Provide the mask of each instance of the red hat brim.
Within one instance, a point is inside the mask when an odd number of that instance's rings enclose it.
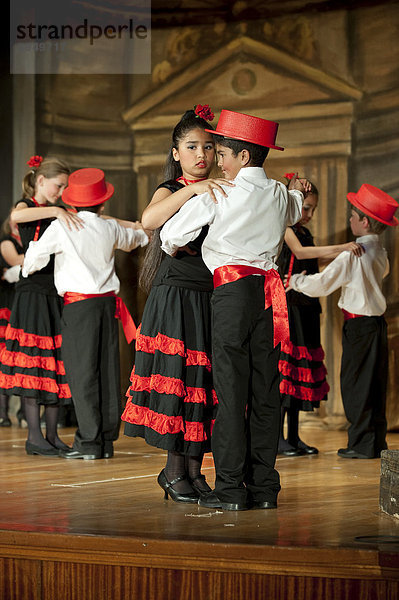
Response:
[[[256,143],[252,141],[244,136],[238,136],[234,135],[234,136],[228,134],[221,131],[218,132],[214,130],[205,129],[205,131],[210,133],[214,135],[218,135],[231,139],[236,139],[236,140],[248,142],[253,144]],[[277,146],[269,144],[255,144],[258,145],[262,145],[262,146],[277,150],[284,151],[284,148],[282,147]]]
[[[357,193],[349,192],[347,195],[347,200],[353,205],[360,209],[363,213],[380,222],[386,225],[391,226],[397,226],[399,223],[398,219],[394,215],[390,221],[385,220],[378,216],[374,214],[366,207],[360,202]]]
[[[64,203],[69,205],[78,207],[87,206],[96,206],[101,204],[107,201],[113,196],[114,192],[114,186],[107,182],[105,182],[106,188],[106,192],[104,195],[89,202],[85,199],[81,200],[74,199],[71,195],[69,187],[66,188],[62,194],[62,199]]]

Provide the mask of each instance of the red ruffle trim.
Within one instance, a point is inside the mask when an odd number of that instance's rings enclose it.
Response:
[[[149,393],[152,391],[162,394],[174,395],[182,398],[184,402],[207,404],[207,393],[204,388],[192,387],[186,387],[181,380],[160,375],[161,374],[154,374],[149,377],[142,377],[136,374],[133,369],[130,380],[132,384],[127,391],[126,395],[129,396],[129,392],[140,392],[144,391]],[[212,390],[213,405],[218,403],[216,393]]]
[[[295,381],[299,381],[309,383],[318,383],[324,380],[326,376],[327,372],[325,365],[323,363],[319,368],[315,369],[301,367],[297,367],[287,361],[280,360],[278,365],[279,371],[283,376],[291,378]]]
[[[22,329],[15,329],[9,324],[7,327],[5,336],[7,340],[17,340],[20,346],[33,347],[37,347],[41,349],[51,350],[57,348],[61,348],[62,340],[62,335],[50,336],[42,336],[31,333],[27,333]]]
[[[161,435],[184,433],[184,440],[190,442],[205,442],[209,437],[202,423],[192,422],[184,422],[181,416],[169,416],[157,413],[145,407],[141,407],[133,404],[128,400],[124,411],[121,417],[123,421],[140,426],[144,426],[155,431]],[[210,428],[212,429],[213,422]]]
[[[302,359],[306,359],[310,361],[323,361],[325,356],[323,348],[321,346],[313,349],[302,346],[296,346],[291,342],[283,342],[281,345],[281,352],[287,354],[291,356],[297,360]]]
[[[5,326],[0,326],[0,337],[5,339],[6,329],[7,329],[7,325],[3,325]]]
[[[280,382],[280,394],[291,396],[301,400],[312,402],[320,401],[325,398],[330,389],[329,384],[325,381],[319,388],[307,388],[295,385],[288,381],[284,379]]]
[[[60,398],[67,399],[71,398],[71,392],[68,384],[59,384],[51,378],[44,378],[16,373],[13,375],[8,375],[0,372],[0,388],[8,389],[17,388],[22,388],[28,390],[38,390],[56,394]]]
[[[0,319],[3,319],[7,321],[7,322],[9,321],[11,312],[10,309],[5,307],[0,309]]]
[[[66,375],[63,361],[59,360],[56,361],[53,357],[32,356],[19,352],[14,352],[4,349],[1,353],[1,363],[10,367],[35,368],[40,368],[48,371],[52,371],[59,375]]]
[[[157,351],[170,355],[178,355],[182,357],[186,357],[186,366],[204,366],[209,370],[211,370],[211,364],[210,360],[205,352],[186,349],[185,348],[184,342],[178,339],[169,337],[159,332],[156,337],[152,337],[141,334],[141,323],[137,330],[136,341],[136,351],[141,351],[146,353],[153,354]]]

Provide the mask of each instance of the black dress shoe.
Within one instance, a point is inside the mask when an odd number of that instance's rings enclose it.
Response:
[[[228,503],[220,501],[215,492],[211,490],[211,492],[201,495],[198,501],[199,505],[206,508],[220,508],[227,511],[239,511],[248,510],[248,505],[243,503]]]
[[[99,459],[102,457],[92,454],[85,454],[75,450],[68,451],[62,450],[59,451],[59,456],[60,456],[67,459],[77,459],[92,460]]]
[[[108,459],[113,457],[114,455],[114,448],[112,442],[106,442],[108,443],[104,443],[102,455],[103,458]]]
[[[60,452],[57,448],[53,447],[49,448],[42,448],[28,441],[26,441],[25,445],[26,453],[29,455],[38,455],[50,457],[55,456],[59,456]]]
[[[277,509],[277,502],[275,501],[253,501],[251,507],[253,509]]]
[[[297,447],[304,453],[302,454],[313,455],[318,454],[319,451],[318,450],[316,447],[310,446],[299,440],[298,446]]]
[[[291,448],[293,449],[288,449],[280,451],[278,451],[278,455],[281,456],[295,457],[296,456],[302,456],[306,453],[304,451],[298,448]]]
[[[7,417],[1,417],[0,420],[0,427],[11,427],[11,420]]]
[[[343,457],[341,458],[362,459],[371,459],[375,457],[370,457],[366,455],[357,452],[348,448],[342,448],[337,451],[338,456]]]
[[[169,495],[171,499],[176,502],[189,503],[198,504],[198,494],[194,491],[181,493],[175,490],[173,487],[175,484],[186,479],[185,475],[180,476],[169,482],[163,469],[159,475],[157,481],[160,486],[164,491],[164,497],[166,501]]]

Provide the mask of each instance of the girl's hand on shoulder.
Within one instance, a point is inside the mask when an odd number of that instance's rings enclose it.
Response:
[[[291,179],[288,186],[289,191],[294,189],[302,192],[304,195],[311,190],[311,184],[308,180],[303,178],[299,179],[297,177],[298,173],[295,173],[295,174]]]
[[[205,193],[209,193],[214,203],[218,203],[215,195],[214,190],[219,191],[223,196],[227,197],[227,194],[223,188],[222,185],[234,187],[234,184],[229,181],[222,178],[210,178],[190,185],[190,189],[197,195]]]
[[[345,244],[343,244],[345,250],[352,252],[355,256],[360,257],[365,251],[364,247],[362,245],[355,242],[349,242]]]
[[[72,231],[76,230],[77,231],[83,229],[84,225],[83,220],[79,217],[77,213],[73,213],[66,210],[60,207],[56,207],[56,218],[60,220],[67,228],[68,230]]]

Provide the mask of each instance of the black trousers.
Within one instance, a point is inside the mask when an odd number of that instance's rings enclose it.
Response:
[[[249,276],[235,282],[226,284],[215,289],[212,296],[212,358],[214,385],[219,401],[217,414],[212,434],[212,447],[216,471],[216,494],[222,502],[243,503],[252,499],[258,501],[275,501],[280,488],[279,473],[274,469],[278,443],[281,413],[280,404],[278,363],[281,347],[273,348],[273,332],[272,309],[264,310],[264,276]]]
[[[347,320],[344,324],[342,339],[343,350],[341,366],[341,391],[345,413],[350,425],[348,432],[348,447],[371,458],[379,456],[381,451],[386,448],[386,435],[387,425],[385,413],[386,407],[386,394],[388,371],[388,356],[387,327],[384,317],[369,317],[365,316]]]
[[[69,304],[64,307],[62,319],[62,354],[68,382],[70,386],[78,424],[73,447],[83,453],[101,456],[103,451],[112,448],[112,442],[118,438],[121,411],[118,325],[115,315],[115,297],[99,297]]]

